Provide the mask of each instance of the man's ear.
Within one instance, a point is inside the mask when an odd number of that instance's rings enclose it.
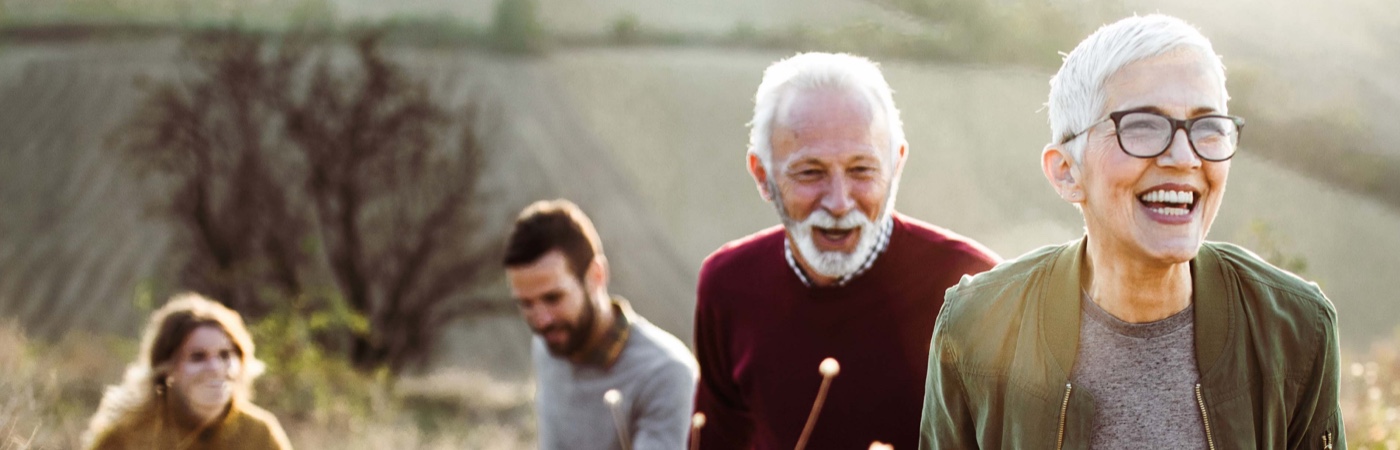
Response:
[[[595,256],[588,269],[585,275],[588,292],[595,292],[600,288],[605,288],[609,281],[610,275],[607,260],[604,255],[599,254]]]
[[[1050,144],[1045,147],[1042,152],[1042,169],[1044,175],[1062,199],[1068,202],[1076,204],[1081,203],[1085,200],[1085,195],[1081,180],[1081,171],[1068,150],[1064,145]]]
[[[756,182],[759,193],[764,200],[771,202],[773,193],[769,191],[768,177],[769,175],[758,155],[752,152],[747,154],[747,166],[750,173]]]
[[[894,178],[898,178],[902,172],[904,166],[907,159],[908,143],[906,142],[901,144],[898,150],[894,167],[894,173],[893,171]]]

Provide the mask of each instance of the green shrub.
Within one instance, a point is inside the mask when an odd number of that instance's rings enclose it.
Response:
[[[633,44],[638,41],[642,32],[642,27],[639,19],[635,14],[627,13],[618,17],[613,21],[611,37],[614,42],[620,44]]]
[[[496,5],[493,27],[494,42],[497,49],[503,52],[521,54],[539,53],[544,49],[544,34],[538,18],[538,5],[536,0],[500,0]]]
[[[321,425],[345,425],[354,418],[369,416],[376,409],[382,408],[389,375],[386,367],[372,373],[359,372],[345,357],[325,351],[342,343],[331,341],[332,337],[345,332],[360,334],[368,333],[368,325],[363,317],[351,310],[340,297],[331,294],[322,296],[301,296],[280,303],[267,315],[251,324],[250,331],[258,346],[257,355],[267,364],[267,370],[257,383],[257,403],[279,414]]]

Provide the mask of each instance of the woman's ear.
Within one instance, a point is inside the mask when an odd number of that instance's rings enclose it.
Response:
[[[164,395],[171,384],[169,376],[165,374],[157,374],[152,378],[153,390],[158,395]]]
[[[1042,156],[1042,169],[1044,175],[1062,199],[1073,204],[1082,203],[1085,199],[1084,189],[1081,183],[1081,176],[1082,172],[1068,150],[1064,145],[1050,144],[1043,149]]]

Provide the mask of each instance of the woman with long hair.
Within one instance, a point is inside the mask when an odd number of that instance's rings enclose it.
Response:
[[[131,449],[292,449],[285,433],[273,415],[251,403],[251,384],[265,366],[254,357],[254,343],[239,313],[197,294],[180,294],[154,313],[144,331],[137,361],[128,367],[122,383],[108,388],[83,438],[85,448],[94,450]]]

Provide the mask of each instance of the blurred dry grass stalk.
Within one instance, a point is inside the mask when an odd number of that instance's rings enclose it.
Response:
[[[1397,328],[1391,339],[1374,343],[1368,353],[1352,354],[1344,351],[1342,357],[1341,403],[1349,446],[1353,448],[1400,449],[1400,328]]]
[[[336,378],[327,377],[333,370],[288,372],[290,366],[269,360],[269,372],[258,381],[255,401],[276,414],[297,448],[350,450],[365,449],[441,449],[452,448],[499,449],[532,448],[535,444],[535,429],[532,406],[533,384],[526,380],[516,382],[500,381],[476,372],[447,372],[421,377],[403,377],[392,383],[347,369]],[[0,450],[74,449],[106,386],[118,381],[126,363],[135,358],[135,340],[73,331],[54,344],[30,340],[17,323],[0,321]],[[297,398],[304,385],[330,385],[336,397],[322,397],[313,402],[291,402],[288,398]],[[348,367],[348,363],[335,357],[321,361],[327,368]]]
[[[277,414],[297,448],[350,450],[365,449],[441,449],[452,448],[497,449],[532,448],[537,437],[532,408],[533,384],[527,380],[515,382],[496,380],[477,372],[444,372],[422,377],[404,377],[391,385],[350,370],[334,381],[325,374],[336,370],[289,372],[270,360],[270,372],[258,381],[258,402]],[[135,341],[74,331],[55,343],[31,342],[17,323],[0,321],[0,450],[73,449],[107,384],[116,383],[125,364],[135,356]],[[1400,328],[1393,338],[1374,343],[1367,353],[1344,352],[1342,357],[1341,404],[1351,448],[1400,449]],[[338,397],[320,399],[315,403],[286,404],[300,387],[284,383],[291,378],[306,384],[333,384]],[[347,362],[330,360],[326,367],[346,366]],[[354,403],[374,403],[368,408],[354,407]]]

